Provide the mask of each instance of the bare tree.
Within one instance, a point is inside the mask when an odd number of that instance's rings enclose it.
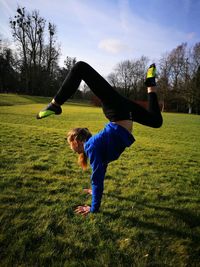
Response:
[[[46,52],[47,50],[46,56],[47,54],[47,60],[46,64],[48,73],[52,75],[54,69],[55,63],[57,63],[58,58],[60,53],[60,47],[56,47],[56,37],[55,39],[56,31],[56,26],[54,24],[50,23],[49,22],[48,28],[48,32],[49,38],[48,45],[46,47]]]
[[[132,81],[132,64],[130,60],[125,60],[117,65],[115,70],[116,72],[117,78],[118,88],[122,89],[125,96],[128,97],[130,96],[133,84]]]
[[[197,42],[192,49],[191,54],[191,60],[192,76],[191,89],[193,96],[193,105],[196,113],[199,114],[200,112],[200,42]]]
[[[146,76],[147,65],[149,61],[149,60],[147,57],[143,56],[142,57],[136,60],[132,60],[132,67],[133,85],[133,94],[135,99],[142,100],[146,99],[146,87],[144,84],[145,74]]]
[[[119,63],[117,65],[113,73],[111,73],[108,77],[108,79],[112,86],[122,92],[125,96],[129,98],[132,95],[136,95],[143,85],[146,67],[148,60],[148,59],[144,56],[137,60],[126,60]]]
[[[68,73],[76,63],[77,62],[76,57],[70,57],[68,55],[64,61],[65,68]]]
[[[109,74],[107,78],[111,85],[116,89],[118,88],[118,83],[117,74],[114,72],[113,72]]]
[[[26,92],[32,94],[38,91],[41,86],[39,83],[42,79],[48,81],[47,77],[52,75],[54,66],[58,67],[57,66],[57,62],[59,54],[59,50],[54,43],[56,43],[55,36],[56,28],[54,24],[49,23],[48,32],[49,38],[48,43],[49,44],[45,45],[45,26],[46,22],[45,19],[40,16],[39,11],[35,10],[30,13],[26,12],[25,8],[18,7],[17,12],[14,18],[10,20],[10,25],[12,30],[13,36],[18,46],[18,49],[22,59],[21,68],[22,80],[24,77],[25,83]],[[45,73],[45,77],[41,77],[42,71]]]
[[[182,78],[184,72],[186,56],[186,48],[187,44],[185,43],[182,44],[178,46],[170,52],[169,57],[169,62],[171,66],[170,77],[170,81],[174,90],[178,91],[180,88],[180,82]]]
[[[170,75],[171,67],[169,59],[169,55],[167,54],[166,54],[162,56],[159,62],[159,76],[158,85],[160,89],[159,91],[160,93],[162,104],[162,111],[165,111],[166,107],[169,97],[171,87],[170,84]]]
[[[39,11],[33,11],[32,14],[26,13],[25,8],[18,7],[17,12],[14,19],[9,21],[10,23],[14,39],[17,42],[19,51],[22,56],[22,69],[24,73],[25,77],[25,85],[27,90],[31,88],[30,84],[32,76],[35,76],[36,67],[41,61],[41,57],[43,46],[43,35],[45,24],[45,20],[39,16]]]
[[[200,62],[200,42],[199,42],[197,43],[196,43],[192,49],[191,56],[192,63],[193,67],[193,71],[196,72],[197,72],[198,68],[199,70]]]
[[[160,72],[159,83],[162,98],[163,102],[163,108],[164,110],[166,101],[170,101],[176,103],[178,112],[180,104],[182,107],[181,109],[188,110],[188,113],[192,113],[193,106],[196,105],[195,102],[197,98],[198,93],[196,81],[198,76],[197,72],[200,65],[200,43],[197,43],[193,48],[189,49],[186,43],[183,43],[161,58],[159,66]],[[185,108],[183,107],[185,104]]]

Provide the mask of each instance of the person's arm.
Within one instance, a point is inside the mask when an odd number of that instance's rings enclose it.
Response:
[[[91,162],[92,172],[91,178],[92,196],[92,201],[91,205],[90,212],[95,213],[93,212],[98,212],[99,209],[101,204],[101,200],[103,192],[104,186],[104,179],[106,171],[107,165],[103,164],[100,158],[96,156]]]
[[[102,164],[102,163],[98,157],[97,156],[91,161],[92,173],[91,178],[92,196],[92,200],[91,207],[86,205],[76,207],[75,213],[80,214],[86,216],[91,212],[92,213],[98,212],[99,209],[101,204],[101,200],[103,192],[104,184],[104,179],[107,165]]]
[[[91,180],[92,196],[92,201],[90,211],[91,212],[93,213],[98,211],[100,206],[104,187],[104,179],[106,171],[107,165],[102,162],[102,159],[98,149],[92,149],[90,152],[90,163],[92,170]]]
[[[100,208],[102,195],[103,194],[104,182],[105,173],[107,168],[107,165],[103,163],[100,150],[99,151],[98,146],[91,146],[91,147],[88,151],[88,156],[90,160],[90,164],[92,169],[91,181],[92,193],[92,200],[91,207],[89,206],[79,206],[75,211],[76,213],[84,215],[88,215],[91,211],[93,213],[98,212],[99,208]]]

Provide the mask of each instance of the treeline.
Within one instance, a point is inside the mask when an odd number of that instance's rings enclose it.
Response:
[[[39,11],[27,12],[25,8],[18,7],[15,16],[10,19],[10,26],[15,44],[16,49],[11,49],[8,43],[1,37],[0,40],[0,92],[7,93],[14,93],[34,95],[53,96],[72,67],[76,62],[76,58],[67,57],[62,68],[58,64],[59,57],[61,53],[61,50],[57,40],[56,31],[56,26],[52,23],[47,21],[39,15]],[[200,42],[189,48],[186,43],[181,44],[171,51],[162,56],[157,64],[158,74],[157,80],[159,91],[162,109],[167,111],[186,112],[200,114]],[[146,89],[144,85],[144,78],[149,62],[147,57],[143,56],[139,59],[129,60],[125,60],[117,64],[113,71],[107,78],[110,83],[119,91],[128,98],[140,101],[146,101]],[[80,98],[92,99],[94,103],[98,104],[98,101],[85,85],[80,92],[79,90],[75,97]]]
[[[163,111],[167,110],[179,112],[184,112],[200,114],[200,42],[189,48],[186,43],[184,43],[178,46],[170,52],[162,56],[157,64],[158,73],[157,82]],[[146,95],[146,89],[144,86],[144,79],[149,60],[144,56],[137,60],[126,60],[120,63],[116,66],[115,71],[108,76],[109,82],[116,88],[122,92],[128,97],[138,100],[144,100]]]

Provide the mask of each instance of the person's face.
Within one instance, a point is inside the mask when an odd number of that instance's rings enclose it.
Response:
[[[84,152],[83,142],[76,140],[72,140],[74,141],[70,142],[70,148],[75,152],[79,154]]]

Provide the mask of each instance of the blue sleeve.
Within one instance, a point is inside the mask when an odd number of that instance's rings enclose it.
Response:
[[[103,163],[101,157],[97,152],[98,151],[92,151],[94,152],[90,153],[90,162],[92,169],[91,181],[92,193],[92,200],[90,212],[92,212],[93,213],[98,211],[100,207],[101,203],[102,193],[103,195],[104,183],[104,179],[107,167],[107,165]]]

